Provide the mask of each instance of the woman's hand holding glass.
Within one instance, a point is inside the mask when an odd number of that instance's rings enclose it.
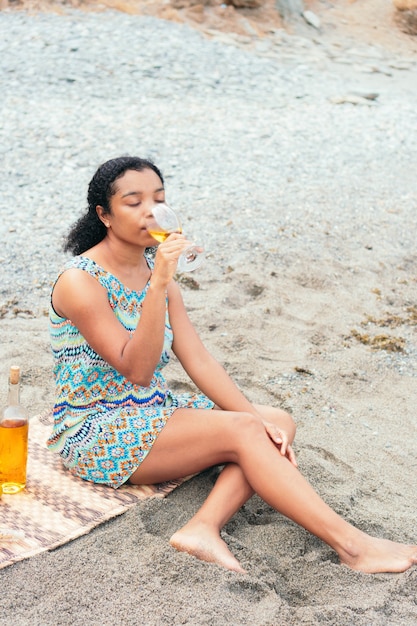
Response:
[[[181,223],[177,215],[170,206],[164,203],[156,203],[152,209],[152,214],[153,218],[148,222],[147,230],[154,239],[160,243],[165,242],[172,233],[182,234],[182,228]],[[185,246],[186,247],[179,256],[177,267],[178,271],[192,271],[198,268],[201,264],[204,258],[203,248],[195,244]],[[178,250],[178,246],[172,246],[172,250]]]

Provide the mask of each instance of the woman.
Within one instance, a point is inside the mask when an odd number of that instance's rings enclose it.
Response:
[[[206,350],[187,316],[179,288],[174,279],[179,256],[190,243],[182,234],[174,233],[159,245],[153,262],[145,251],[156,244],[147,230],[153,204],[165,201],[163,177],[154,163],[135,157],[121,157],[104,163],[91,180],[88,193],[88,212],[74,225],[65,247],[76,255],[61,272],[53,288],[50,318],[52,346],[56,362],[55,369],[57,396],[54,411],[55,422],[48,446],[59,453],[72,473],[82,478],[117,487],[127,481],[133,484],[153,484],[193,474],[215,465],[225,465],[211,493],[197,514],[171,538],[170,543],[177,549],[238,572],[245,572],[220,536],[220,530],[234,514],[255,492],[271,506],[323,540],[337,552],[342,563],[361,572],[400,572],[417,563],[417,546],[409,546],[371,537],[350,525],[325,504],[301,475],[291,446],[295,435],[295,424],[286,412],[272,407],[252,405],[234,384],[220,364]],[[201,393],[175,395],[168,388],[161,370],[168,361],[170,348]]]

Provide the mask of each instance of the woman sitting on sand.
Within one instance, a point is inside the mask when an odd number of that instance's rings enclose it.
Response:
[[[417,547],[374,538],[350,525],[325,504],[299,472],[292,446],[296,428],[290,415],[277,408],[251,404],[201,342],[186,313],[179,287],[174,279],[178,258],[190,243],[182,234],[174,233],[159,245],[153,261],[145,251],[156,243],[147,230],[152,206],[165,200],[164,181],[159,169],[152,162],[136,157],[119,157],[103,164],[91,180],[88,192],[88,211],[71,229],[66,245],[76,256],[68,263],[54,284],[50,316],[51,338],[55,362],[56,389],[55,420],[48,446],[59,453],[70,471],[81,478],[117,488],[124,483],[153,484],[197,473],[212,466],[225,465],[205,503],[191,520],[170,538],[172,547],[238,572],[245,571],[221,538],[220,530],[255,491],[265,502],[327,543],[337,552],[342,563],[361,572],[402,572],[417,562]],[[161,369],[168,363],[170,348],[201,393],[176,394],[168,388]]]

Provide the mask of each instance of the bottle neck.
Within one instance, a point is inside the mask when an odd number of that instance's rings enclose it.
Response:
[[[20,384],[18,383],[15,384],[9,383],[8,397],[8,401],[7,403],[9,406],[18,405],[20,404]]]

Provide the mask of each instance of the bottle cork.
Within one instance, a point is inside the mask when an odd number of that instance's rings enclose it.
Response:
[[[16,365],[12,365],[10,368],[10,383],[13,384],[18,384],[20,380],[20,367]]]

